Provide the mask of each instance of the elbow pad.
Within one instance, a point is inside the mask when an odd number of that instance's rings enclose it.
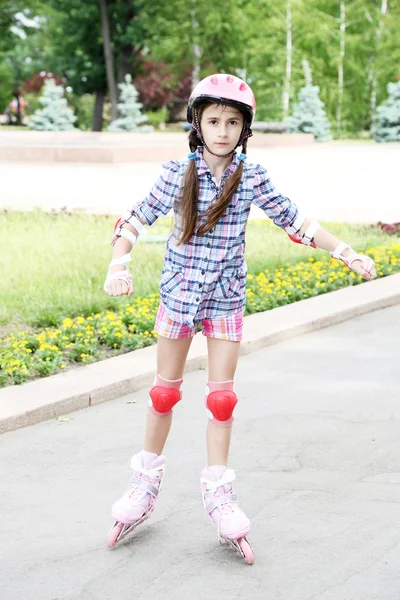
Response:
[[[315,233],[320,229],[320,225],[317,221],[312,221],[305,232],[301,237],[298,232],[292,233],[287,232],[289,237],[293,242],[298,243],[302,243],[302,244],[316,248],[316,243],[315,245],[314,239]]]
[[[116,240],[120,237],[124,237],[126,239],[134,246],[137,240],[140,235],[145,235],[146,231],[144,226],[137,218],[134,213],[128,212],[125,215],[117,220],[114,226],[114,236],[112,240],[112,245],[114,245]],[[123,227],[123,223],[129,223],[135,228],[139,235],[137,236],[129,230]]]

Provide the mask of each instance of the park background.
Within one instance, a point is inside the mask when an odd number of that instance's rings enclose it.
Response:
[[[111,118],[116,119],[119,83],[124,82],[126,75],[131,75],[151,124],[157,125],[181,112],[192,88],[200,78],[212,72],[233,72],[246,79],[253,87],[257,100],[257,121],[283,122],[291,113],[299,91],[305,84],[303,62],[308,60],[313,83],[319,87],[334,137],[368,137],[377,107],[387,98],[387,85],[398,81],[400,70],[400,3],[396,0],[356,0],[328,1],[280,0],[273,2],[258,0],[177,0],[163,1],[65,0],[61,2],[37,0],[18,1],[4,0],[0,10],[0,114],[12,102],[13,117],[21,120],[18,104],[22,96],[30,105],[22,107],[28,116],[39,107],[38,96],[45,78],[54,76],[67,89],[66,96],[77,117],[76,126],[86,130],[101,130]]]

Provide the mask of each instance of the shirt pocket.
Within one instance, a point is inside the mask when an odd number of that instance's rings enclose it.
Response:
[[[166,271],[161,275],[160,286],[160,290],[162,294],[180,295],[180,287],[182,283],[184,278],[182,273],[178,271],[176,272],[170,271]]]
[[[214,295],[215,298],[227,299],[239,297],[241,296],[243,279],[245,283],[245,276],[238,270],[225,270],[216,283]]]

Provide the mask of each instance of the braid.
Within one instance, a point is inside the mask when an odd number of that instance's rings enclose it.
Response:
[[[190,131],[189,136],[189,145],[191,152],[194,152],[197,148],[197,147],[202,145],[197,133],[195,129],[193,127]]]
[[[199,186],[198,175],[195,162],[194,160],[190,160],[184,176],[184,180],[181,201],[182,229],[182,234],[177,245],[185,244],[191,239],[196,232],[198,217],[198,208]],[[241,161],[235,172],[227,179],[220,197],[210,208],[206,214],[206,222],[198,229],[197,234],[203,236],[213,228],[223,215],[233,196],[236,192],[241,180],[243,173],[243,162]],[[192,153],[199,147],[203,145],[196,129],[192,127],[189,136],[189,146]],[[238,146],[242,145],[242,152],[246,155],[247,147],[247,140],[251,133],[249,126],[245,121],[242,133]],[[202,113],[206,106],[213,103],[208,103],[200,107],[199,116],[199,121]]]
[[[198,230],[198,235],[205,235],[216,225],[224,213],[230,202],[237,190],[243,174],[243,162],[240,161],[239,165],[234,173],[227,179],[220,197],[210,208],[207,212],[207,220]],[[242,143],[242,152],[246,155],[247,145],[247,136]]]
[[[198,205],[199,185],[196,165],[194,160],[190,160],[185,172],[181,200],[182,230],[182,234],[177,245],[186,244],[192,237],[196,229],[198,214]],[[189,134],[189,146],[192,153],[201,143],[198,137],[196,130],[192,128]]]

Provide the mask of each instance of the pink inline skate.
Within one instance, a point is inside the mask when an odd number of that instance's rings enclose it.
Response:
[[[132,457],[131,466],[133,473],[127,488],[124,494],[112,507],[112,515],[115,520],[115,522],[108,534],[108,547],[112,548],[119,542],[126,538],[127,535],[133,532],[135,528],[149,517],[154,508],[155,502],[160,491],[165,468],[166,461],[164,456],[144,451]]]
[[[219,542],[222,544],[227,543],[232,548],[239,553],[242,558],[249,564],[253,564],[254,560],[254,552],[247,538],[250,528],[250,521],[236,503],[237,497],[233,492],[232,483],[235,479],[235,474],[233,470],[221,465],[209,467],[203,470],[201,480],[201,487],[204,506],[211,519],[217,528]]]

